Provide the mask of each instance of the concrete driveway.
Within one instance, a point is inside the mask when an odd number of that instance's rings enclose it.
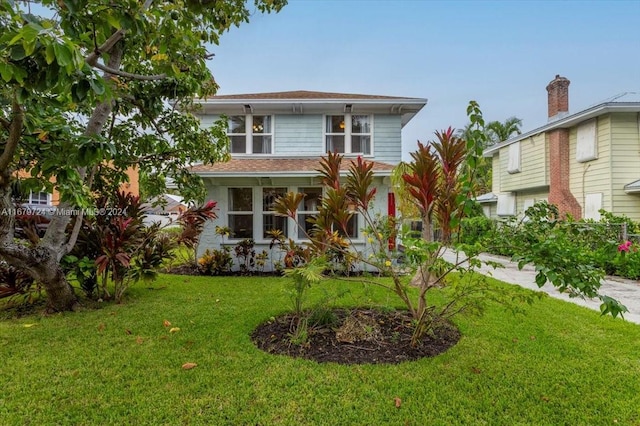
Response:
[[[535,268],[531,265],[526,265],[521,271],[516,264],[505,257],[486,254],[481,254],[480,259],[484,261],[492,261],[501,263],[505,267],[495,269],[489,266],[483,265],[479,272],[504,282],[518,285],[522,287],[536,291],[543,291],[553,297],[559,299],[595,310],[599,312],[600,300],[596,299],[570,298],[567,294],[561,293],[548,283],[541,288],[535,283]],[[624,314],[624,319],[640,325],[640,281],[607,276],[603,282],[600,290],[601,294],[614,298],[627,307],[629,312]],[[449,261],[455,261],[455,252],[446,252],[444,258]]]

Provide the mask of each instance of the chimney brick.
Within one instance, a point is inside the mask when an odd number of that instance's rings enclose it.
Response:
[[[559,118],[567,114],[569,110],[569,94],[568,90],[570,82],[567,78],[556,75],[555,79],[550,82],[547,86],[546,89],[548,93],[548,116],[550,120]]]

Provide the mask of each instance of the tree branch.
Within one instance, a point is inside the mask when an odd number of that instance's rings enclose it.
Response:
[[[96,62],[94,66],[99,69],[107,73],[135,80],[160,80],[166,78],[167,76],[166,74],[148,75],[142,75],[130,73],[109,67],[99,63],[100,62]]]
[[[24,113],[14,94],[12,105],[12,113],[13,117],[9,127],[9,135],[7,139],[6,144],[2,153],[0,156],[0,172],[6,171],[14,156],[21,136],[24,119]],[[5,180],[3,175],[0,179]],[[5,184],[5,182],[0,182],[0,184]]]
[[[104,54],[105,52],[109,52],[115,45],[117,43],[124,37],[125,33],[125,29],[120,29],[113,33],[102,45],[97,48],[90,54],[84,59],[86,63],[93,67],[97,65],[98,58]]]
[[[7,120],[2,117],[0,117],[0,124],[7,130],[11,129],[10,128],[11,122]]]

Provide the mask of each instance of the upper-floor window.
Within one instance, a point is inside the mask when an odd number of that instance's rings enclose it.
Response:
[[[266,115],[259,115],[247,114],[249,115],[230,116],[228,122],[228,129],[227,133],[231,141],[231,153],[242,154],[271,154],[273,151],[272,145],[273,141],[272,120],[272,116]]]
[[[343,115],[330,115],[326,116],[325,132],[326,144],[326,151],[329,152],[350,154],[351,153],[370,155],[371,153],[372,128],[371,123],[372,119],[370,115],[345,114]]]
[[[28,203],[30,204],[39,205],[48,205],[51,203],[50,202],[49,198],[50,194],[46,192],[30,192],[29,197]]]

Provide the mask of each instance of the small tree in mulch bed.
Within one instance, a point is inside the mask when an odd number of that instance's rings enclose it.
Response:
[[[410,194],[411,200],[419,210],[423,224],[422,235],[416,236],[402,230],[393,218],[372,215],[369,208],[375,197],[373,164],[359,157],[351,163],[346,178],[340,175],[342,156],[331,153],[320,161],[320,171],[325,189],[318,215],[313,220],[313,226],[309,236],[309,248],[315,261],[288,272],[294,281],[298,299],[294,300],[298,316],[301,316],[301,302],[307,289],[319,279],[319,271],[332,270],[336,263],[356,265],[382,276],[389,277],[390,281],[368,279],[366,275],[342,278],[383,287],[395,294],[402,300],[412,321],[411,347],[417,347],[425,336],[433,335],[455,316],[464,312],[480,313],[489,301],[497,301],[517,310],[517,302],[531,302],[535,296],[531,293],[491,286],[483,275],[471,273],[482,264],[477,256],[482,249],[479,244],[467,245],[457,242],[460,221],[473,206],[475,172],[484,145],[483,118],[478,105],[472,101],[467,110],[471,122],[470,139],[466,141],[456,136],[452,128],[436,133],[437,140],[425,145],[418,143],[418,150],[411,154],[413,161],[404,165],[405,171],[401,173],[404,192]],[[297,220],[297,211],[304,194],[287,193],[276,202],[276,213]],[[350,221],[355,214],[361,215],[365,222],[366,250],[356,251],[349,236]],[[457,254],[454,262],[446,261],[443,255],[447,249]],[[442,234],[440,242],[433,239],[433,225],[438,226]],[[437,291],[444,302],[434,303],[431,295]],[[402,252],[394,243],[400,234],[404,248]],[[295,323],[300,327],[307,327],[307,321],[303,318]],[[318,269],[319,261],[324,261],[324,268]],[[296,336],[306,335],[295,329]],[[414,276],[410,284],[406,276]]]

